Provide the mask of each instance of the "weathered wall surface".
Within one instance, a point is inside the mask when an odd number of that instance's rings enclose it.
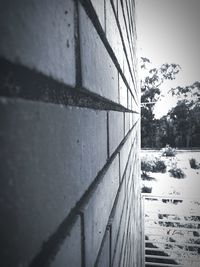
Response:
[[[6,267],[34,267],[47,266],[51,267],[130,266],[141,267],[141,225],[139,169],[139,94],[136,65],[135,43],[136,39],[135,22],[135,8],[134,1],[126,0],[82,0],[78,1],[68,0],[38,0],[4,1],[0,0],[0,21],[1,42],[0,47],[0,149],[0,217],[0,265]]]

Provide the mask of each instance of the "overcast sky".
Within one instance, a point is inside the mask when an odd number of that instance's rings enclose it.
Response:
[[[163,63],[179,63],[182,69],[176,80],[172,84],[168,83],[167,87],[175,87],[178,85],[182,86],[191,84],[196,81],[200,81],[200,0],[136,0],[137,8],[137,24],[138,46],[139,55],[147,57],[156,65],[160,65]],[[165,114],[170,107],[176,102],[171,99],[172,98],[166,97],[156,106],[158,107],[154,110],[158,112],[157,117]],[[167,91],[167,88],[163,88]]]

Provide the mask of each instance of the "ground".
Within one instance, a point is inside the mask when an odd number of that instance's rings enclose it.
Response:
[[[194,158],[200,163],[200,151],[186,151],[182,150],[178,151],[175,157],[168,157],[162,156],[161,151],[155,151],[151,150],[145,151],[143,150],[141,153],[141,159],[147,158],[149,160],[157,158],[164,160],[167,166],[167,169],[165,173],[150,173],[151,177],[155,178],[155,180],[146,181],[142,181],[142,185],[152,188],[152,194],[157,196],[164,195],[172,195],[188,197],[195,197],[200,198],[200,169],[196,170],[191,168],[189,163],[189,159]],[[185,174],[185,178],[181,179],[178,179],[170,176],[169,169],[173,167],[175,166],[182,169]]]
[[[167,166],[166,173],[155,173],[149,172],[148,175],[153,179],[142,181],[142,185],[148,187],[152,188],[151,197],[147,195],[144,201],[145,227],[145,237],[147,243],[158,250],[158,256],[168,255],[164,262],[167,264],[170,260],[174,260],[178,263],[183,264],[183,266],[200,267],[200,212],[200,169],[192,169],[189,162],[190,158],[195,158],[197,162],[200,162],[200,151],[177,151],[176,157],[164,157],[160,151],[149,151],[141,151],[141,159],[155,160],[156,159],[163,160]],[[174,167],[181,168],[185,175],[185,177],[180,179],[172,177],[168,171]],[[152,260],[158,263],[162,260],[157,258]]]

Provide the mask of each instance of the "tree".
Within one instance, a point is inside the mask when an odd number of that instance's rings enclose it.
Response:
[[[181,146],[187,147],[192,146],[200,146],[200,89],[200,83],[198,81],[189,86],[181,87],[179,86],[175,88],[170,89],[172,96],[176,95],[180,99],[175,107],[171,109],[168,113],[173,123],[174,130],[176,133],[176,145],[180,147]]]
[[[142,138],[141,142],[143,147],[147,146],[148,147],[155,147],[155,140],[154,138],[157,127],[156,126],[156,122],[153,110],[156,102],[157,102],[161,94],[161,90],[160,88],[163,83],[167,80],[174,80],[176,76],[179,72],[181,68],[178,64],[169,64],[167,63],[163,64],[158,68],[150,68],[151,63],[149,59],[141,56],[141,68],[145,74],[143,79],[141,81],[141,134]]]

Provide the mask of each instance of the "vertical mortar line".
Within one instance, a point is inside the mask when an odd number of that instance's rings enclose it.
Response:
[[[81,58],[80,40],[79,16],[79,2],[80,1],[76,0],[74,2],[75,9],[74,7],[74,30],[75,48],[75,56],[76,74],[76,85],[77,87],[81,87],[82,85],[82,75]]]
[[[108,159],[110,155],[109,142],[109,111],[107,111],[107,159]]]
[[[82,211],[79,212],[79,213],[81,220],[81,267],[86,267],[85,252],[85,228],[84,215]]]

